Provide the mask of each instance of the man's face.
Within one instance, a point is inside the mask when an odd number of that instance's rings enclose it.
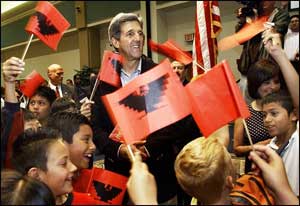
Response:
[[[292,31],[295,32],[299,32],[299,18],[295,17],[293,17],[290,22],[289,26]]]
[[[121,27],[120,40],[118,40],[114,38],[112,38],[112,42],[115,48],[117,48],[122,56],[128,60],[128,61],[133,60],[138,60],[142,55],[144,43],[144,35],[141,27],[138,21],[129,21],[121,24]]]
[[[176,74],[181,78],[179,79],[184,80],[185,76],[185,65],[179,62],[175,61],[174,60],[171,64],[172,67],[174,72],[176,72]]]
[[[63,78],[64,73],[63,68],[53,68],[55,69],[50,69],[48,73],[48,76],[51,81],[52,84],[54,85],[58,85],[62,84]]]

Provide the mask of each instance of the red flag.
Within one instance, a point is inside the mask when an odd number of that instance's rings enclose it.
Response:
[[[70,26],[70,24],[58,10],[50,3],[46,1],[39,1],[35,9],[36,10],[36,14],[32,16],[29,20],[28,24],[26,25],[25,30],[30,33],[35,35],[48,46],[54,50],[56,51],[57,49],[58,44],[62,36],[64,31],[68,29]]]
[[[30,98],[31,98],[36,90],[45,80],[39,73],[34,70],[28,75],[27,75],[24,81],[20,86],[20,91],[26,96]]]
[[[112,85],[116,87],[121,87],[121,82],[119,74],[119,70],[121,70],[123,63],[123,59],[121,55],[117,53],[110,51],[104,51],[103,57],[100,70],[98,74],[98,76],[99,80],[103,81]]]
[[[186,52],[183,51],[173,40],[169,40],[162,44],[158,44],[151,40],[149,40],[149,47],[154,51],[160,53],[164,55],[180,62],[186,65],[190,64],[192,62],[192,58],[190,54]]]
[[[206,69],[212,68],[217,62],[217,37],[222,29],[220,18],[220,12],[219,7],[217,1],[196,1],[196,8],[195,31],[195,36],[193,46],[193,60]],[[193,66],[193,76],[203,73],[202,69],[198,68],[195,63]]]
[[[120,128],[117,124],[109,136],[109,138],[117,142],[124,143],[125,141],[120,129]]]
[[[101,205],[104,204],[100,201],[96,199],[95,199],[87,193],[81,193],[72,191],[74,192],[72,192],[73,198],[71,204],[72,205]]]
[[[266,23],[268,18],[269,17],[263,16],[249,24],[248,23],[240,30],[236,33],[232,35],[226,37],[222,39],[218,42],[218,48],[220,51],[224,51],[235,47],[240,45],[249,40],[253,37],[259,33],[260,33],[265,30],[264,22],[265,23]]]
[[[192,114],[202,133],[207,137],[213,132],[224,125],[233,120],[240,117],[245,118],[249,117],[250,114],[247,106],[241,94],[238,86],[235,81],[234,77],[228,64],[226,60],[221,63],[215,66],[210,70],[199,78],[192,82],[186,85],[186,90],[189,95],[191,101],[192,107]]]
[[[120,129],[127,144],[129,144],[146,138],[151,133],[160,129],[181,119],[190,114],[190,108],[188,98],[184,90],[184,88],[177,75],[172,70],[169,60],[167,59],[154,68],[136,78],[125,86],[113,93],[103,96],[103,100],[106,107],[109,112],[110,116],[115,124],[119,125]]]
[[[101,205],[119,205],[122,203],[126,189],[126,186],[128,178],[122,175],[100,168],[93,167],[92,169],[84,169],[80,170],[80,175],[75,181],[73,185],[76,192],[90,193],[92,197],[99,201],[101,201]]]

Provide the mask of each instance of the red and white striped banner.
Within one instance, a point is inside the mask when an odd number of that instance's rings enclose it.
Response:
[[[195,36],[193,44],[193,76],[197,76],[199,74],[203,73],[203,70],[198,67],[197,64],[205,68],[205,69],[209,69],[213,67],[217,62],[217,40],[216,38],[222,29],[220,18],[220,12],[219,7],[217,1],[196,1],[196,8],[195,31]]]

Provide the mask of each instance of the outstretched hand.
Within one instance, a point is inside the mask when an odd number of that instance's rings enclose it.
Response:
[[[293,192],[289,184],[284,165],[282,160],[280,156],[273,150],[269,147],[264,145],[254,145],[255,151],[250,151],[249,159],[253,161],[256,167],[256,172],[261,172],[264,180],[267,186],[274,192],[275,196],[276,204],[299,204],[299,200]]]
[[[146,164],[142,162],[142,159],[140,153],[135,153],[135,159],[132,164],[132,167],[130,171],[130,176],[127,183],[127,190],[132,201],[135,205],[157,205],[157,189],[155,180],[154,176],[150,173]]]
[[[18,75],[20,75],[24,70],[25,63],[20,59],[16,57],[11,57],[3,63],[3,69],[2,67],[3,77],[5,82],[15,82]]]

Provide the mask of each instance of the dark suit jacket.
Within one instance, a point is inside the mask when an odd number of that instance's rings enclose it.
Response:
[[[69,97],[73,99],[75,98],[74,90],[73,92],[72,90],[69,86],[65,84],[61,84],[62,91],[63,97]]]
[[[163,202],[173,197],[176,193],[177,182],[174,170],[174,162],[178,151],[184,145],[192,139],[196,137],[199,137],[200,133],[192,117],[189,116],[178,122],[153,133],[148,137],[145,145],[151,156],[146,161],[150,171],[154,176],[156,180],[158,191],[158,201]],[[118,157],[117,152],[120,144],[112,140],[108,137],[114,128],[114,126],[110,119],[108,114],[101,100],[101,96],[108,94],[117,90],[118,89],[104,82],[100,82],[94,98],[95,103],[92,109],[92,117],[91,117],[94,134],[94,142],[100,152],[105,155],[105,168],[127,176],[129,176],[129,171],[131,166],[129,162]],[[145,56],[142,56],[142,74],[157,65],[153,61]],[[176,145],[177,151],[174,152],[174,145]]]

